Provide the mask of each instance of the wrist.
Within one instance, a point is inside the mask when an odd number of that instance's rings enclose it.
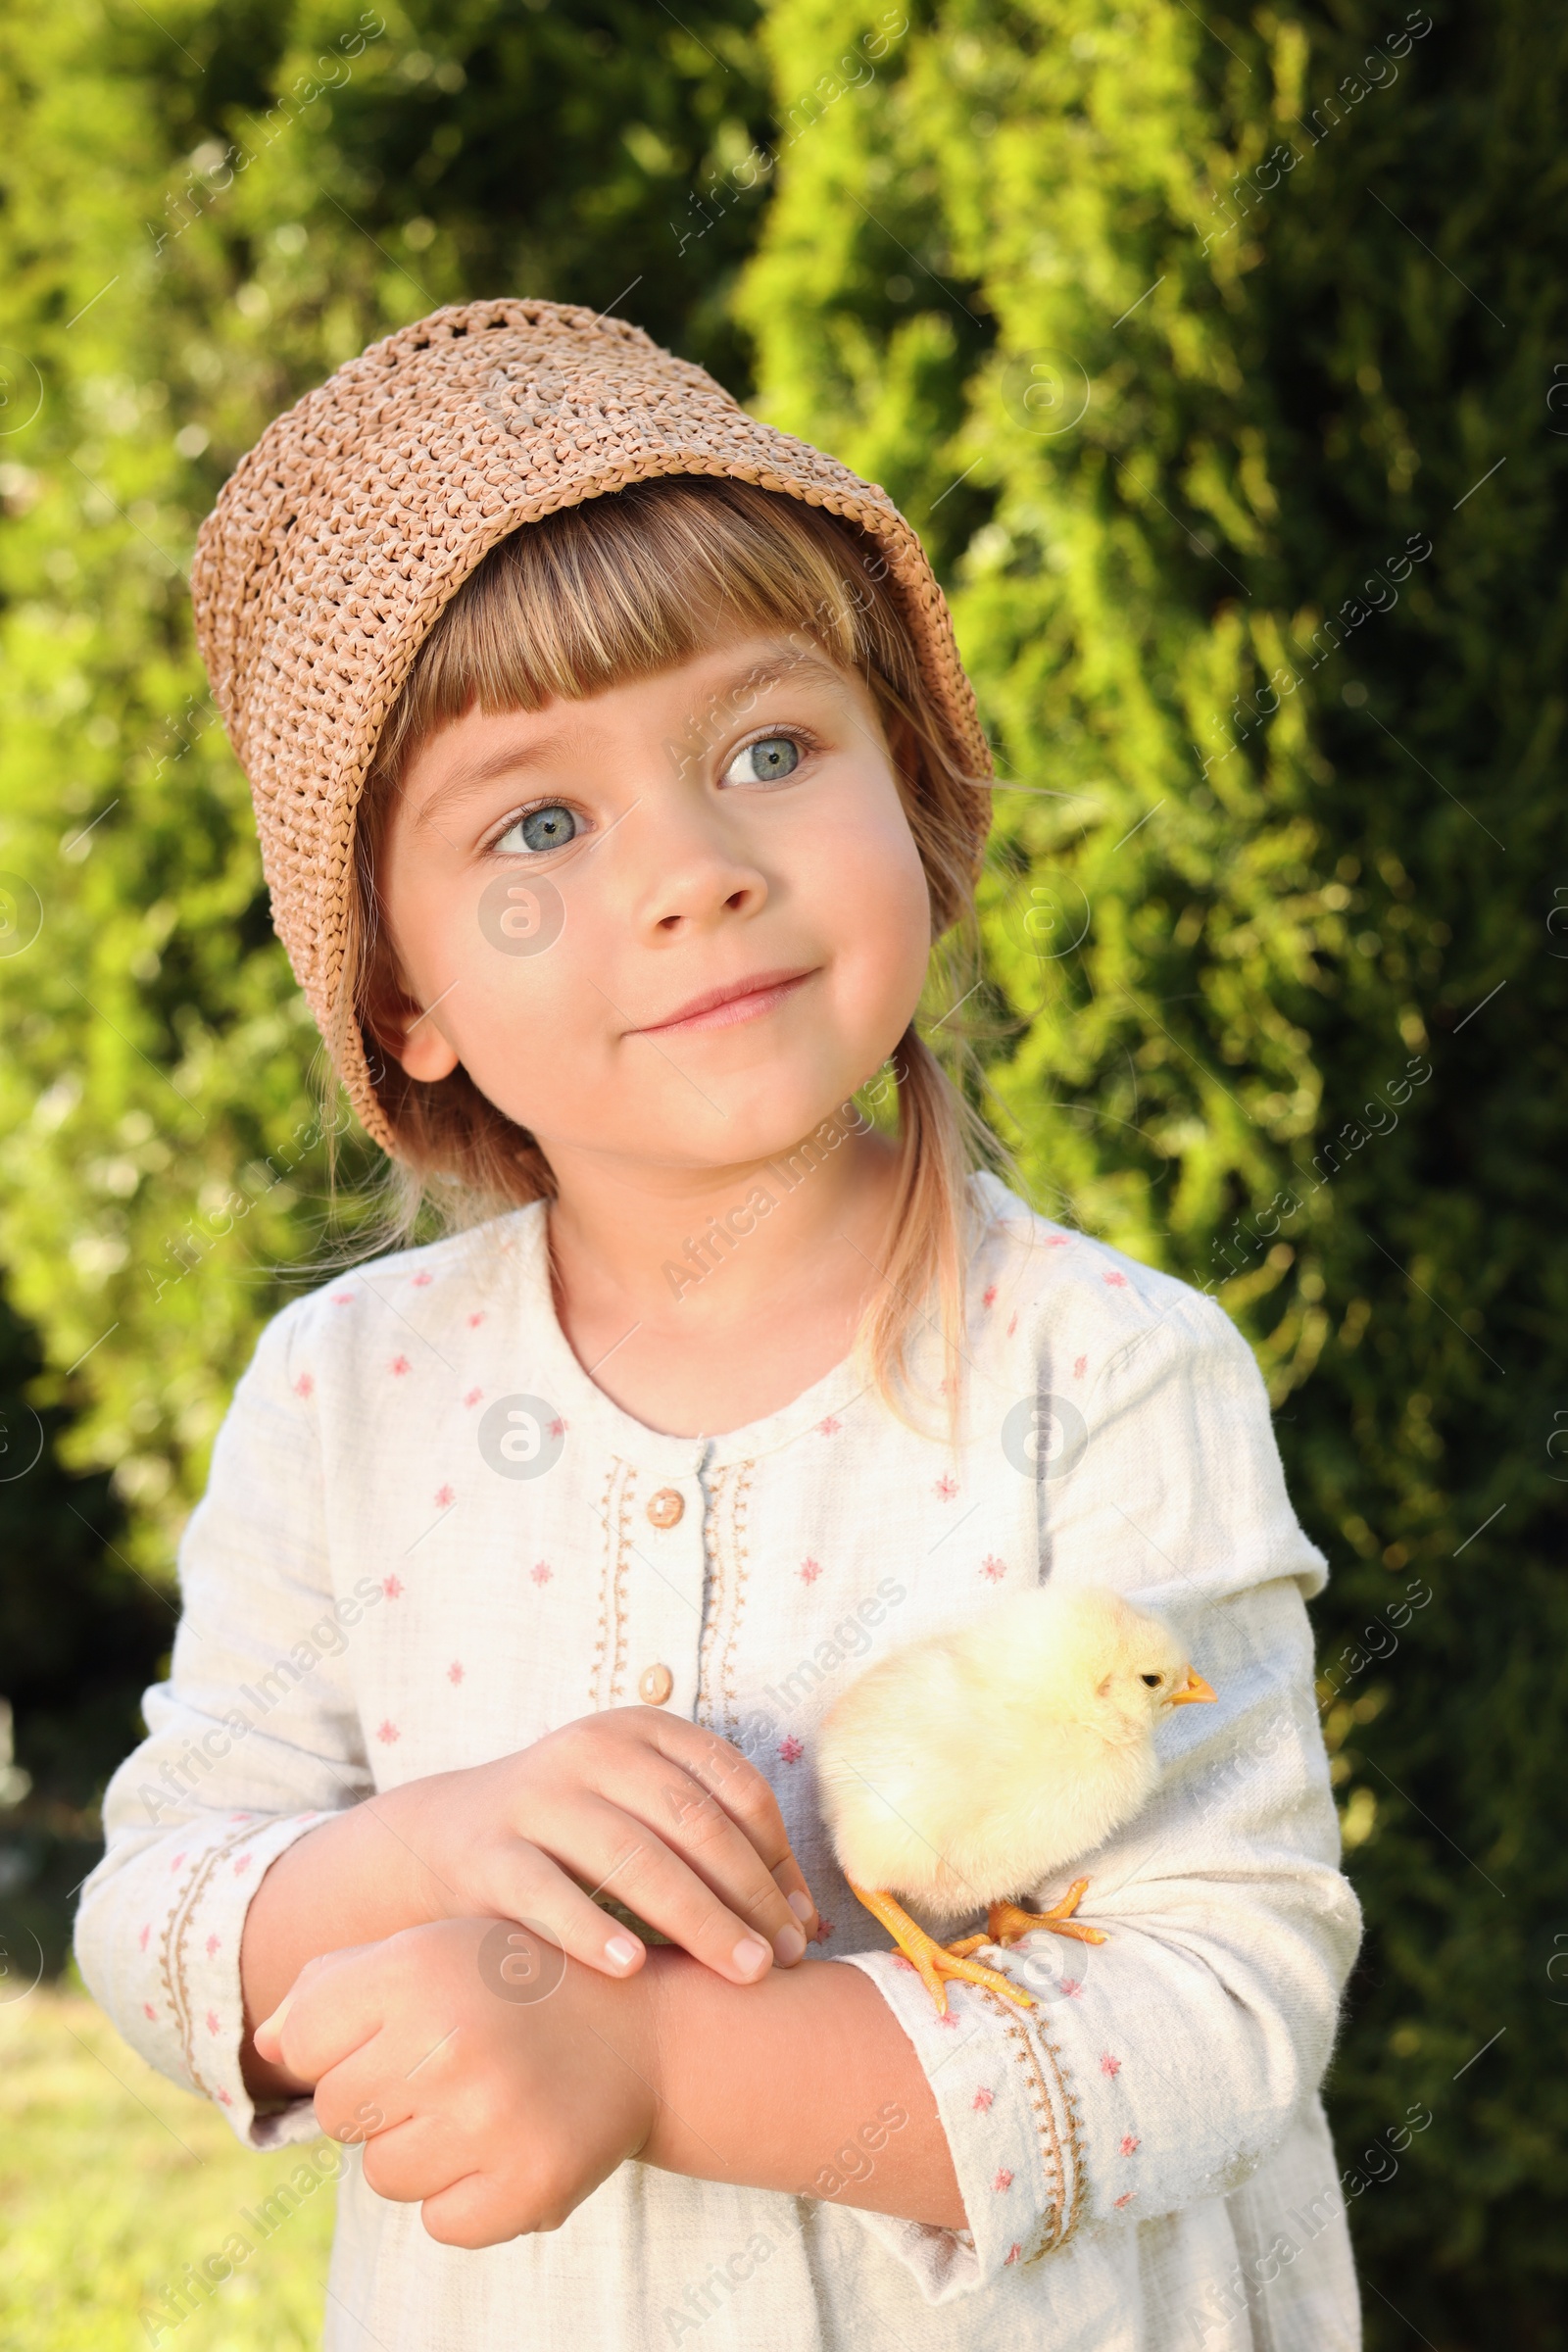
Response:
[[[702,1973],[702,1966],[676,1946],[653,1947],[637,1975],[616,1990],[631,1994],[636,2007],[639,2043],[638,2066],[649,2088],[649,2129],[638,2155],[640,2161],[666,2170],[679,2170],[673,2138],[679,2128],[672,2116],[667,2076],[672,2053],[680,2047],[684,1988],[691,1971]]]
[[[464,1899],[461,1889],[447,1882],[452,1875],[447,1857],[441,1853],[433,1810],[429,1803],[430,1781],[417,1780],[370,1794],[345,1817],[345,1830],[354,1838],[360,1872],[378,1887],[378,1904],[389,1923],[379,1931],[383,1936],[399,1931],[475,1913],[481,1906]]]

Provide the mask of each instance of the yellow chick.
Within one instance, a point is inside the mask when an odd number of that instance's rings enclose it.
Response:
[[[858,1900],[884,1925],[945,2013],[945,1979],[980,1984],[1028,2008],[1035,2003],[1002,1973],[973,1959],[975,1950],[1042,1929],[1099,1943],[1105,1936],[1071,1917],[1090,1882],[1080,1878],[1049,1912],[1031,1913],[1007,1898],[1096,1848],[1139,1811],[1158,1780],[1154,1728],[1169,1708],[1216,1697],[1169,1628],[1107,1592],[1046,1585],[1004,1599],[963,1629],[910,1642],[858,1676],[826,1719],[817,1744],[819,1794],[838,1859]],[[906,1914],[898,1894],[947,1922],[988,1905],[988,1932],[944,1946]]]

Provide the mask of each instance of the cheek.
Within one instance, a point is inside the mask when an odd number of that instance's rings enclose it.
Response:
[[[880,1028],[892,1023],[895,1040],[911,1017],[926,978],[932,942],[930,896],[919,854],[897,801],[889,810],[881,811],[812,854],[808,870],[799,877],[812,931],[832,953],[845,996]]]

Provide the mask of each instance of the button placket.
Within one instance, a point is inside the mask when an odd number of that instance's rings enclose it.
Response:
[[[629,1614],[629,1653],[639,1702],[688,1716],[695,1707],[703,1616],[705,1560],[703,1493],[699,1476],[689,1473],[679,1485],[667,1481],[653,1488],[642,1507],[646,1530],[633,1550],[643,1555],[644,1572],[634,1580]]]

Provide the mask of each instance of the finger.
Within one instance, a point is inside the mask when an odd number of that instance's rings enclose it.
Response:
[[[605,1797],[674,1845],[701,1848],[705,1817],[722,1811],[753,1847],[786,1907],[782,1912],[749,1865],[737,1875],[713,1848],[708,1861],[722,1868],[715,1890],[748,1918],[786,1966],[803,1955],[806,1943],[788,1933],[792,1925],[814,1932],[820,1921],[805,1874],[792,1850],[779,1804],[766,1779],[732,1743],[711,1731],[647,1706],[614,1708],[564,1727],[551,1738],[571,1753],[570,1782]],[[563,1862],[583,1876],[582,1857],[561,1840],[546,1838],[547,1821],[536,1814],[527,1823],[528,1836],[548,1844]],[[659,1759],[676,1768],[677,1780],[661,1779],[654,1767]]]
[[[254,2028],[253,2040],[261,2055],[270,2063],[276,2063],[278,2052],[277,2046],[284,2021],[296,1996],[318,1982],[322,1975],[338,1962],[359,1957],[374,1948],[371,1944],[339,1947],[334,1951],[314,1956],[304,1964],[286,1993],[271,2014]]]
[[[384,1945],[349,1947],[309,1963],[279,2009],[266,2024],[276,2054],[262,2052],[272,2063],[279,2063],[299,2080],[313,2083],[375,2035],[383,2020],[378,1959]]]
[[[584,1871],[592,1857],[605,1856],[594,1890],[608,1894],[731,1983],[746,1984],[764,1978],[776,1958],[787,1964],[801,1957],[806,1943],[800,1925],[752,1847],[719,1809],[692,1806],[679,1832],[692,1850],[680,1852],[644,1822],[593,1795],[582,1795],[569,1807],[569,1850],[574,1870]],[[714,1865],[710,1851],[723,1845],[724,1866]],[[736,1903],[724,1898],[736,1889]]]
[[[816,1918],[815,1908],[804,1871],[794,1853],[776,1795],[766,1779],[732,1743],[694,1725],[667,1718],[652,1708],[635,1711],[653,1717],[659,1750],[676,1763],[721,1806],[748,1838],[787,1899],[792,1892],[803,1895],[808,1908],[805,1914],[795,1903],[790,1906],[798,1919]]]
[[[516,2189],[503,2186],[490,2177],[474,2171],[422,2201],[421,2222],[427,2234],[438,2243],[475,2251],[509,2241],[522,2234],[559,2228],[566,2215],[546,2211],[537,2219],[519,2218]]]
[[[805,1954],[807,1928],[816,1924],[816,1914],[803,1871],[793,1853],[777,1800],[761,1775],[727,1742],[714,1739],[696,1748],[677,1739],[675,1744],[682,1752],[679,1777],[660,1788],[658,1805],[650,1808],[644,1776],[626,1773],[607,1779],[601,1792],[642,1818],[687,1860],[713,1891],[769,1942],[780,1964],[792,1965]]]
[[[395,2126],[367,2142],[364,2160],[364,2179],[376,2194],[396,2202],[416,2202],[446,2190],[469,2172],[471,2159],[463,2153],[455,2136],[430,2115],[417,2115]]]
[[[500,1997],[518,2002],[545,1998],[557,1988],[564,1971],[561,1953],[616,1980],[632,1977],[647,1959],[644,1941],[599,1905],[556,1856],[528,1840],[502,1848],[494,1865],[488,1905],[497,1915],[494,1930],[479,1948],[478,1963],[481,1978]],[[573,1856],[572,1869],[592,1882],[592,1863],[577,1859],[581,1850],[568,1834],[557,1841]],[[645,1834],[638,1825],[626,1823],[620,1850]]]
[[[415,2085],[404,2068],[390,2062],[384,2034],[377,2034],[368,2043],[329,2070],[316,2083],[313,2101],[318,2122],[328,2136],[343,2145],[363,2145],[407,2122],[416,2111]]]

